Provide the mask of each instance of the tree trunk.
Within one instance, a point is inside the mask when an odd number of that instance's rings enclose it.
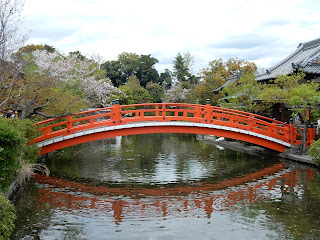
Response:
[[[307,135],[308,129],[308,125],[307,121],[304,121],[303,127],[300,125],[295,125],[295,126],[300,134],[301,134],[301,140],[300,151],[300,155],[302,155],[306,154],[307,148],[306,150]],[[300,129],[303,128],[303,130]]]
[[[307,149],[306,146],[307,139],[308,125],[308,121],[306,120],[305,119],[304,124],[302,138],[301,154],[303,155],[306,154]]]
[[[27,118],[28,113],[27,109],[28,109],[25,105],[22,109],[22,110],[21,114],[20,119],[22,119],[22,120]]]

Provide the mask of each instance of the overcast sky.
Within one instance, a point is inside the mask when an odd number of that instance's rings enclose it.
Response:
[[[156,66],[160,73],[166,68],[172,70],[172,63],[175,56],[180,52],[190,52],[194,57],[195,61],[194,72],[197,73],[200,69],[208,66],[209,61],[220,58],[236,58],[254,62],[261,68],[265,69],[277,63],[294,51],[299,43],[320,38],[320,0],[270,0],[266,1],[254,0],[180,0],[56,0],[52,1],[44,0],[26,0],[24,9],[25,23],[31,32],[29,44],[48,44],[65,53],[78,50],[87,55],[101,55],[105,61],[117,59],[118,53],[127,52],[141,54],[150,54],[160,61]]]

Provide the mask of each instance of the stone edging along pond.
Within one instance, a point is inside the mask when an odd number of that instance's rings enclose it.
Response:
[[[201,135],[197,135],[197,139],[203,141],[214,144],[214,145],[218,146],[232,150],[242,152],[244,152],[251,155],[260,156],[272,156],[282,158],[293,161],[298,162],[305,164],[311,165],[315,167],[320,168],[320,163],[313,162],[311,157],[308,155],[299,155],[294,153],[294,150],[289,150],[283,153],[281,153],[258,146],[254,146],[246,144],[242,142],[236,141],[229,141],[224,139],[220,139],[215,136]]]

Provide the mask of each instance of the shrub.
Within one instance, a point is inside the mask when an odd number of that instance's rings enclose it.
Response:
[[[320,162],[320,139],[318,140],[313,142],[308,150],[308,153],[312,158],[314,162]]]
[[[16,218],[14,206],[10,203],[10,201],[5,198],[1,192],[0,194],[0,239],[9,239],[10,236],[14,228],[14,222]]]
[[[39,150],[36,145],[28,145],[29,140],[36,136],[36,129],[34,125],[31,121],[27,120],[15,120],[0,118],[0,192],[5,191],[8,186],[11,182],[16,173],[24,164],[34,162],[36,161]]]
[[[9,185],[20,168],[26,164],[29,163],[35,162],[37,158],[39,150],[36,145],[28,145],[28,142],[36,136],[36,126],[29,120],[24,120],[0,118],[0,239],[9,239],[10,236],[14,228],[14,221],[16,218],[14,206],[3,196],[2,192],[6,191]]]

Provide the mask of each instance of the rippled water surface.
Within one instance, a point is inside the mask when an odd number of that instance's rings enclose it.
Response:
[[[11,239],[230,239],[320,239],[320,180],[319,173],[316,169],[290,162],[283,162],[278,159],[255,157],[217,147],[209,143],[197,141],[195,135],[159,134],[120,137],[83,144],[58,151],[45,159],[52,174],[48,177],[38,175],[19,195],[15,201],[18,215],[17,228]]]

